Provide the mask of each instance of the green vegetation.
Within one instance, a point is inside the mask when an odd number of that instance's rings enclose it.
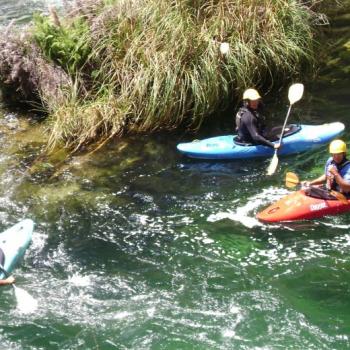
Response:
[[[35,30],[33,34],[35,39],[45,56],[61,66],[71,74],[74,75],[87,61],[91,49],[88,23],[81,18],[79,18],[70,25],[66,27],[58,26],[54,25],[48,18],[38,14],[34,16],[34,26]]]
[[[333,30],[329,35],[330,37],[328,41],[331,41],[333,44],[329,48],[327,53],[327,57],[328,61],[326,64],[327,69],[326,73],[330,75],[338,75],[338,79],[344,79],[344,73],[345,76],[350,74],[350,36],[349,32],[350,26],[350,14],[346,13],[335,17],[334,22],[336,26]],[[349,9],[350,12],[350,6]]]
[[[50,111],[51,134],[49,143],[51,147],[64,144],[77,149],[86,144],[98,141],[103,142],[118,134],[151,132],[157,130],[174,128],[182,124],[194,128],[199,127],[205,118],[232,101],[232,96],[239,96],[242,90],[250,86],[267,87],[280,83],[300,73],[304,63],[312,61],[313,40],[312,25],[316,17],[310,9],[296,1],[278,0],[245,1],[211,0],[188,1],[184,0],[140,0],[112,1],[86,3],[74,16],[60,21],[59,25],[50,24],[47,18],[36,16],[34,27],[34,38],[43,51],[47,58],[62,66],[75,82],[70,90],[65,92],[65,102],[45,101]],[[229,54],[221,54],[219,48],[222,41],[230,44]]]

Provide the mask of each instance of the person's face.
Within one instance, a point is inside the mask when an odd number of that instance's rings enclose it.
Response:
[[[260,101],[259,99],[257,100],[250,100],[249,103],[250,108],[251,108],[255,110],[257,109]]]
[[[334,162],[338,164],[341,163],[345,156],[345,153],[338,153],[336,154],[332,154],[332,159],[333,157]]]

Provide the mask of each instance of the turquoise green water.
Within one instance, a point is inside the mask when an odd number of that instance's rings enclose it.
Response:
[[[44,147],[34,130],[39,127],[33,122],[29,125],[19,116],[3,111],[0,128],[7,131],[0,137],[0,231],[27,216],[36,222],[33,241],[23,261],[15,271],[18,285],[39,302],[35,310],[26,314],[18,307],[11,287],[1,289],[0,341],[3,349],[343,349],[350,348],[350,215],[284,225],[263,225],[255,220],[255,213],[288,191],[283,187],[283,175],[286,170],[293,170],[306,178],[311,171],[316,176],[327,158],[326,147],[316,152],[280,159],[281,166],[277,174],[269,179],[265,175],[269,160],[234,162],[205,162],[186,159],[178,154],[175,147],[180,140],[191,139],[188,135],[160,135],[127,139],[88,156],[78,156],[72,159],[53,177],[48,163],[46,171],[30,175],[29,167]],[[347,121],[350,111],[348,79],[343,78],[305,83],[305,97],[296,105],[291,118],[305,122]],[[229,131],[229,123],[215,126],[194,137]],[[283,115],[288,101],[277,111]],[[282,94],[276,98],[286,99]]]

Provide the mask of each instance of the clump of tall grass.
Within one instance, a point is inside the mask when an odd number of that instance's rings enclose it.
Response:
[[[250,86],[262,87],[281,82],[299,74],[303,63],[312,61],[313,51],[313,13],[306,5],[294,0],[198,0],[194,1],[182,0],[102,0],[95,2],[94,13],[89,6],[89,16],[83,4],[76,15],[60,27],[47,25],[43,19],[36,20],[35,37],[49,58],[60,64],[72,74],[75,81],[71,91],[67,91],[65,103],[55,104],[55,101],[45,101],[52,106],[50,147],[63,143],[70,147],[78,148],[85,144],[99,140],[106,140],[114,135],[128,132],[139,133],[174,128],[181,124],[194,128],[199,127],[205,118],[240,94],[242,90]],[[228,42],[231,48],[227,55],[221,54],[219,48],[221,42]]]

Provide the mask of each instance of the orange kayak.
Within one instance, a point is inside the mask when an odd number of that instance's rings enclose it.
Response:
[[[258,213],[257,217],[260,221],[270,223],[275,222],[299,220],[319,218],[328,215],[335,215],[350,211],[350,199],[347,204],[337,200],[328,200],[311,197],[305,194],[304,190],[299,190],[281,198],[281,199],[274,203],[264,210]]]

